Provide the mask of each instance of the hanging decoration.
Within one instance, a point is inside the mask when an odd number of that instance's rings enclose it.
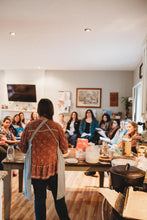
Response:
[[[58,112],[61,113],[68,113],[69,111],[69,109],[71,105],[71,95],[69,91],[59,91],[58,94]]]

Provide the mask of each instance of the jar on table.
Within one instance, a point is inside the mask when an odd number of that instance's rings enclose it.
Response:
[[[13,145],[9,145],[7,151],[7,159],[11,161],[14,160],[15,155],[14,146]]]
[[[146,151],[146,146],[142,143],[137,143],[137,147],[136,145],[137,151],[137,157],[141,157],[141,156],[145,157]]]
[[[78,158],[79,162],[81,162],[85,160],[85,151],[84,153],[83,149],[78,149]]]
[[[94,163],[98,163],[99,159],[99,152],[98,148],[94,145],[92,145],[86,148],[86,162],[96,164]]]
[[[123,138],[122,141],[122,154],[126,156],[130,156],[131,152],[131,143],[132,139],[128,138]]]

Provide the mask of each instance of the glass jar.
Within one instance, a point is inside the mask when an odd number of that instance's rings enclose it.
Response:
[[[98,148],[94,145],[92,145],[86,148],[86,162],[91,163],[98,163],[99,159],[99,153]]]
[[[81,162],[85,160],[85,151],[84,153],[83,149],[78,149],[78,158],[79,162]]]
[[[136,147],[137,151],[137,157],[143,157],[141,156],[145,157],[146,147],[144,144],[145,143],[140,143],[142,142],[139,143],[138,142]]]
[[[123,138],[122,141],[122,154],[126,156],[130,156],[131,154],[131,143],[132,139],[128,138]]]
[[[14,160],[15,153],[13,145],[9,145],[7,151],[7,159],[11,161]]]

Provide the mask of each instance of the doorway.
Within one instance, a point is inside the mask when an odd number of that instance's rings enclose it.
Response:
[[[135,123],[142,122],[142,114],[141,116],[142,108],[142,84],[140,81],[138,84],[133,87],[133,121],[137,122]]]

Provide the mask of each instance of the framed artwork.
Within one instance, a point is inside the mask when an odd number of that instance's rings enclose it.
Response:
[[[110,93],[110,106],[118,106],[118,92],[114,92],[116,93]]]
[[[142,74],[143,70],[142,72],[143,68],[143,63],[142,63],[139,68],[139,78],[141,79],[143,76],[143,72]]]
[[[87,108],[101,108],[101,97],[102,89],[100,88],[77,88],[76,91],[76,107]]]

